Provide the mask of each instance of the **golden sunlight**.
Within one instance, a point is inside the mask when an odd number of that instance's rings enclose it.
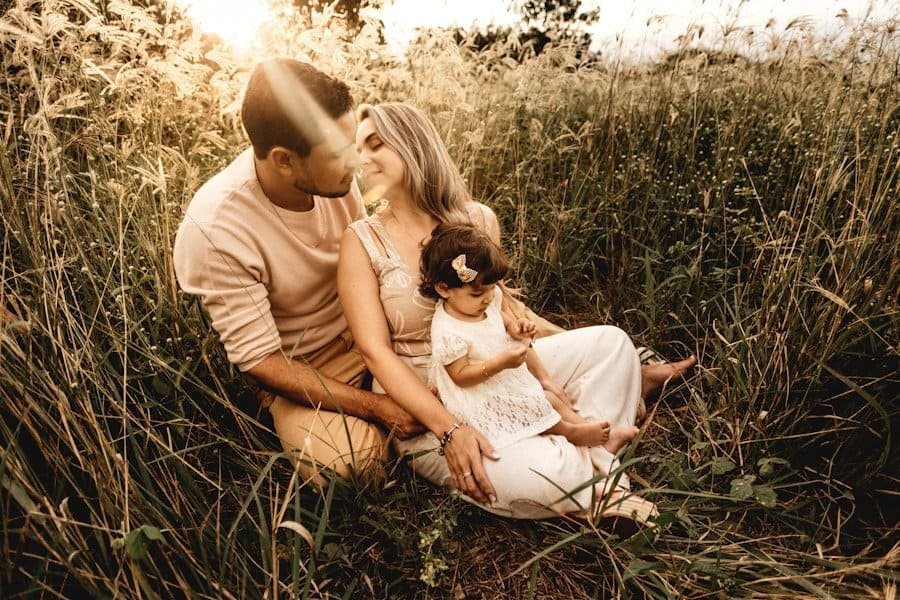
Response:
[[[260,28],[272,15],[272,9],[267,0],[172,0],[178,5],[184,8],[186,12],[204,32],[218,35],[227,43],[241,49],[248,49],[257,43]]]

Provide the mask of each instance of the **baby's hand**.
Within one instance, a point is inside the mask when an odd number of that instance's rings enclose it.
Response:
[[[524,318],[520,318],[515,321],[510,323],[507,329],[510,336],[514,339],[521,341],[527,341],[530,343],[536,332],[536,327],[534,323],[528,319]]]
[[[502,369],[515,368],[519,366],[525,362],[528,348],[528,346],[524,344],[512,344],[510,347],[498,354],[497,359],[498,366]]]

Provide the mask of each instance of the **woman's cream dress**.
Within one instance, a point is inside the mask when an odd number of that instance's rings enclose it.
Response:
[[[484,509],[500,515],[516,518],[544,518],[590,509],[594,497],[610,484],[606,479],[590,483],[598,475],[608,475],[617,465],[615,458],[603,448],[576,447],[561,435],[534,435],[497,450],[500,460],[483,459],[485,470],[497,493],[497,501],[490,507],[480,505]],[[581,416],[607,421],[615,428],[634,424],[641,389],[640,362],[630,338],[620,329],[610,326],[594,326],[556,334],[535,340],[534,347],[551,376],[574,399]],[[421,295],[418,289],[420,278],[418,268],[405,264],[385,229],[380,216],[376,215],[350,225],[367,251],[379,283],[380,298],[391,333],[393,350],[426,383],[431,351],[429,337],[435,302]],[[407,441],[394,440],[398,452],[412,455],[411,466],[418,473],[438,485],[452,487],[450,474],[444,458],[437,453],[438,442],[433,434],[428,433]],[[482,205],[472,203],[473,222],[484,222]],[[614,481],[618,487],[628,487],[627,477],[617,473]],[[376,380],[375,391],[384,391]]]

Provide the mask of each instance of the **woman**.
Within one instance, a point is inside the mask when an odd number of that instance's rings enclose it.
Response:
[[[489,208],[472,200],[435,127],[421,111],[403,103],[360,107],[356,140],[366,185],[388,201],[385,208],[368,219],[354,223],[343,235],[338,270],[338,290],[349,325],[375,381],[376,391],[383,390],[427,427],[430,433],[395,445],[402,454],[413,454],[412,468],[438,485],[451,486],[490,512],[517,518],[540,518],[588,510],[609,484],[584,485],[598,474],[607,475],[616,467],[615,458],[602,448],[575,447],[561,436],[533,436],[496,451],[481,433],[459,423],[424,384],[430,352],[429,330],[435,303],[419,294],[419,262],[422,245],[440,222],[470,222],[483,228],[499,245],[500,233],[497,218]],[[694,359],[642,369],[630,339],[618,328],[600,325],[536,339],[534,346],[554,381],[547,389],[574,403],[583,416],[608,421],[614,426],[632,426],[644,395],[693,365]],[[610,497],[611,512],[644,520],[655,511],[652,504],[627,493],[627,478],[616,475],[617,489]]]

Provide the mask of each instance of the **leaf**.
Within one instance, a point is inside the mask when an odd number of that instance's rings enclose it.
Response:
[[[751,484],[752,476],[746,476],[742,478],[732,480],[731,483],[730,496],[737,500],[747,500],[753,496],[753,488]]]
[[[711,465],[711,472],[715,475],[723,475],[733,470],[737,466],[734,462],[725,457],[719,457],[714,459]]]
[[[128,555],[135,560],[142,560],[146,555],[149,548],[149,541],[140,529],[135,529],[128,533],[124,540],[124,546]]]
[[[761,477],[768,478],[774,474],[774,465],[782,465],[789,466],[790,463],[786,460],[779,458],[763,458],[756,462],[759,469],[759,473]]]
[[[295,521],[283,521],[277,526],[280,528],[285,528],[295,532],[299,535],[309,544],[310,548],[315,548],[314,538],[309,530],[301,524]]]
[[[159,541],[163,539],[161,531],[156,527],[149,525],[144,525],[131,531],[122,539],[113,541],[113,547],[120,547],[124,545],[125,550],[130,557],[135,560],[141,560],[147,555],[151,541]]]
[[[640,559],[634,559],[628,565],[623,572],[622,581],[626,581],[644,572],[663,568],[664,564],[659,561],[648,561]]]
[[[172,390],[172,386],[158,375],[155,375],[152,380],[152,387],[159,395],[163,396],[167,396]]]
[[[774,508],[777,503],[777,495],[774,489],[767,485],[757,485],[753,487],[753,496],[760,504],[768,508]]]
[[[695,471],[688,467],[688,458],[684,455],[679,455],[663,464],[668,472],[667,481],[673,488],[683,490],[690,490],[696,488],[699,483],[699,479]]]
[[[162,533],[157,527],[149,525],[143,525],[140,529],[143,534],[151,541],[158,541],[163,539]]]
[[[36,510],[36,505],[28,493],[20,484],[6,476],[5,473],[0,476],[0,485],[8,490],[11,496],[25,512],[30,512]]]
[[[720,568],[718,561],[699,559],[693,562],[688,569],[688,573],[696,573],[711,576],[715,578],[724,578],[728,575],[724,570]]]

